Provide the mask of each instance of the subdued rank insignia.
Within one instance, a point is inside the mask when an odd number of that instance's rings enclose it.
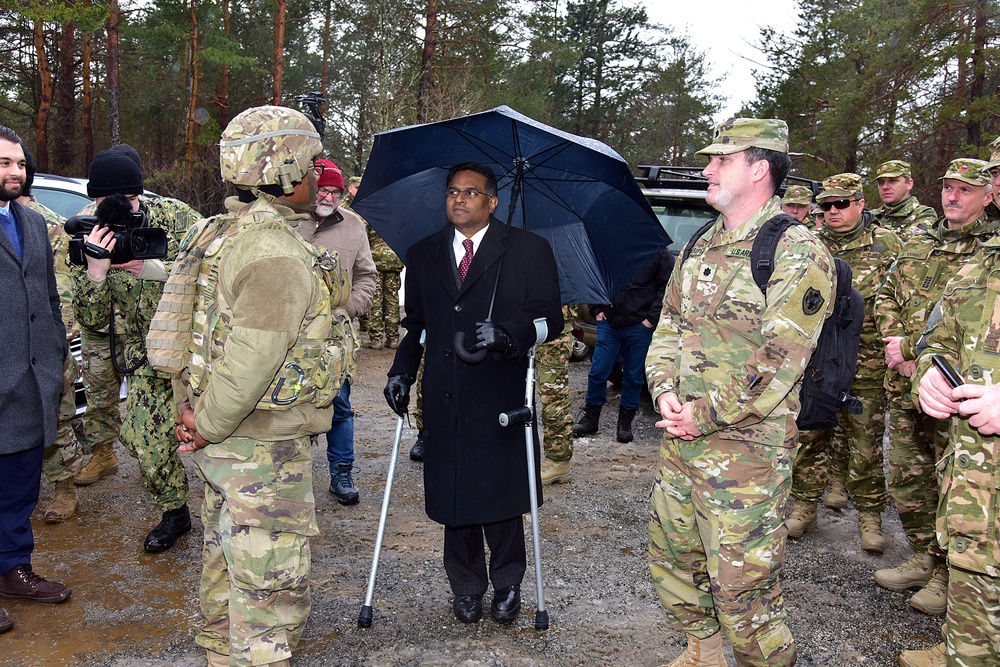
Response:
[[[993,308],[986,334],[983,339],[982,346],[984,351],[994,354],[1000,353],[1000,295],[995,300]]]
[[[714,278],[716,270],[716,266],[714,264],[702,263],[702,264],[699,270],[698,279],[700,281],[712,281]]]
[[[808,288],[803,297],[802,307],[805,315],[811,316],[819,312],[825,301],[823,295],[815,288]]]

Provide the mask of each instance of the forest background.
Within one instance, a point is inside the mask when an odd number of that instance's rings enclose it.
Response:
[[[673,27],[653,24],[641,4],[622,0],[195,0],[0,0],[0,92],[0,122],[19,131],[43,172],[81,177],[95,152],[120,142],[132,144],[143,157],[147,188],[182,199],[206,214],[219,213],[227,189],[218,176],[217,141],[228,120],[247,107],[271,102],[301,108],[295,97],[314,91],[325,94],[326,154],[351,175],[362,175],[375,133],[409,124],[437,121],[506,104],[544,123],[609,143],[632,164],[703,164],[692,154],[710,138],[713,120],[725,101],[725,81],[711,78],[704,48]],[[788,120],[796,174],[819,179],[843,170],[867,174],[884,159],[903,158],[914,164],[917,194],[926,203],[939,206],[937,179],[950,159],[961,156],[989,157],[988,143],[1000,132],[1000,6],[996,0],[800,0],[798,28],[788,35],[762,27],[757,45],[756,98],[738,114],[778,117]],[[765,2],[759,23],[767,26]]]

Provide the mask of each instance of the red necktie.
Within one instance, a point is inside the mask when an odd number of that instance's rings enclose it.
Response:
[[[466,252],[461,261],[458,268],[460,280],[464,282],[469,268],[473,260],[473,241],[470,239],[466,239],[462,242]]]

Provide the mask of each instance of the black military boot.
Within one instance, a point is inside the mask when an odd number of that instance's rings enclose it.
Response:
[[[158,553],[171,548],[180,536],[192,530],[192,523],[188,507],[186,504],[178,508],[164,512],[160,522],[145,538],[144,548],[147,552]]]
[[[583,410],[573,430],[574,436],[578,437],[588,435],[596,434],[599,426],[599,420],[602,406],[586,403]]]
[[[633,441],[632,422],[636,414],[636,410],[622,407],[620,406],[617,423],[617,441],[621,443],[627,443]]]
[[[424,448],[425,444],[423,431],[419,431],[417,439],[409,452],[409,458],[416,462],[422,462],[424,458]]]

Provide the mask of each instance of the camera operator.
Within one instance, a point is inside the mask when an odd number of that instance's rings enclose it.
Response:
[[[96,331],[109,327],[113,348],[117,333],[124,333],[124,350],[112,349],[110,357],[118,375],[127,376],[128,386],[126,409],[119,436],[128,453],[137,459],[145,488],[162,512],[162,520],[145,538],[144,549],[156,554],[172,547],[180,536],[191,529],[186,472],[177,451],[178,443],[172,434],[176,415],[169,376],[155,372],[146,360],[145,339],[169,272],[169,264],[177,254],[180,242],[189,227],[203,216],[178,200],[145,197],[140,167],[127,153],[112,149],[96,155],[89,169],[88,195],[95,198],[100,222],[84,239],[89,244],[112,252],[116,243],[113,231],[106,224],[130,211],[145,215],[144,227],[162,227],[168,234],[167,254],[162,260],[134,260],[112,266],[110,257],[100,259],[86,253],[86,270],[79,266],[74,269],[74,313],[81,326]],[[112,442],[95,443],[95,457],[114,458]],[[125,332],[114,331],[124,321]]]

